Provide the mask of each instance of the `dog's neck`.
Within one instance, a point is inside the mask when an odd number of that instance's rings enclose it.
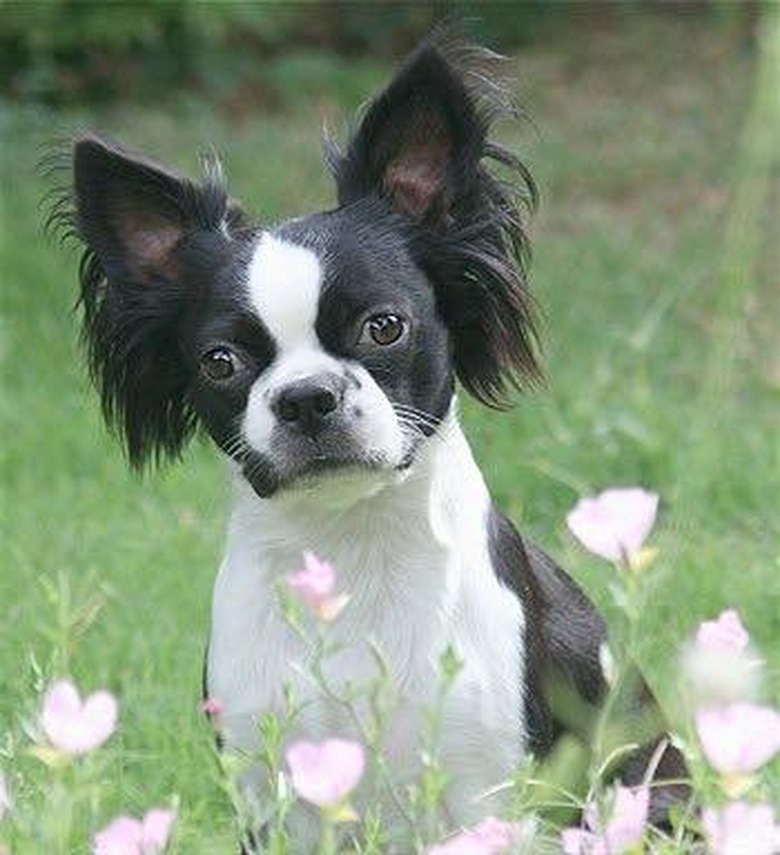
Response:
[[[484,481],[452,409],[438,433],[424,442],[412,466],[404,473],[352,480],[353,476],[335,480],[316,492],[284,496],[281,501],[259,499],[246,485],[240,485],[229,530],[227,551],[215,588],[215,625],[233,624],[236,640],[228,646],[234,647],[242,633],[239,624],[246,623],[249,632],[277,632],[272,628],[283,620],[277,592],[285,577],[303,567],[303,550],[310,550],[333,565],[336,575],[335,594],[346,594],[350,601],[329,633],[347,647],[371,639],[390,656],[390,668],[399,683],[408,685],[431,677],[418,660],[434,661],[450,642],[461,651],[472,642],[467,638],[455,638],[460,626],[480,623],[476,610],[496,584],[490,561],[486,521],[490,500]]]
[[[437,433],[423,441],[413,464],[401,472],[352,472],[330,476],[313,488],[300,488],[269,500],[258,498],[243,478],[237,478],[236,500],[228,534],[228,548],[260,554],[269,572],[291,573],[301,566],[303,550],[310,550],[333,564],[343,583],[356,591],[379,575],[374,568],[394,577],[374,580],[378,583],[414,586],[447,562],[447,556],[467,548],[476,526],[482,534],[489,499],[484,482],[460,427],[454,405]]]

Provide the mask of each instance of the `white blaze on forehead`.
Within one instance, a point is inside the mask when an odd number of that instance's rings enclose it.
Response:
[[[304,344],[316,344],[315,325],[322,278],[322,269],[316,254],[307,248],[284,241],[264,232],[256,247],[249,269],[248,287],[251,304],[275,340],[279,349],[283,351]]]

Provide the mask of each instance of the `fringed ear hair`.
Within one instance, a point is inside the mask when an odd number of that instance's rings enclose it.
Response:
[[[178,326],[190,285],[181,277],[180,248],[194,232],[211,232],[226,240],[230,223],[238,214],[230,207],[217,165],[212,166],[202,187],[92,135],[76,140],[72,153],[73,185],[68,204],[56,203],[51,225],[63,227],[86,246],[80,265],[81,301],[84,312],[83,332],[91,371],[99,389],[106,421],[121,434],[134,467],[164,455],[176,456],[195,429],[196,417],[188,399],[187,373],[179,349]]]
[[[487,405],[502,406],[508,402],[508,388],[539,377],[532,300],[526,286],[527,243],[521,210],[535,207],[536,187],[525,166],[509,151],[488,140],[493,122],[513,111],[502,89],[483,68],[486,54],[434,38],[413,53],[388,86],[368,107],[344,153],[332,148],[327,155],[336,180],[340,205],[346,205],[371,195],[385,198],[393,212],[406,221],[415,260],[434,284],[440,311],[451,332],[456,373],[466,389]],[[514,181],[498,179],[485,169],[485,161],[496,161]]]

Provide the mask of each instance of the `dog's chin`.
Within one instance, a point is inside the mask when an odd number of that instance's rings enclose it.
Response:
[[[390,484],[404,479],[412,459],[391,460],[386,453],[365,451],[361,453],[298,455],[272,454],[266,455],[256,452],[247,456],[242,465],[242,473],[258,497],[279,502],[294,502],[310,498],[335,506],[345,506],[369,497]]]

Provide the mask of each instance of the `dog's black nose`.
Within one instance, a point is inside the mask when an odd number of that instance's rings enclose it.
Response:
[[[296,381],[282,388],[272,401],[271,408],[279,421],[311,437],[321,431],[327,423],[339,410],[346,385],[345,380],[336,374],[322,374]]]

